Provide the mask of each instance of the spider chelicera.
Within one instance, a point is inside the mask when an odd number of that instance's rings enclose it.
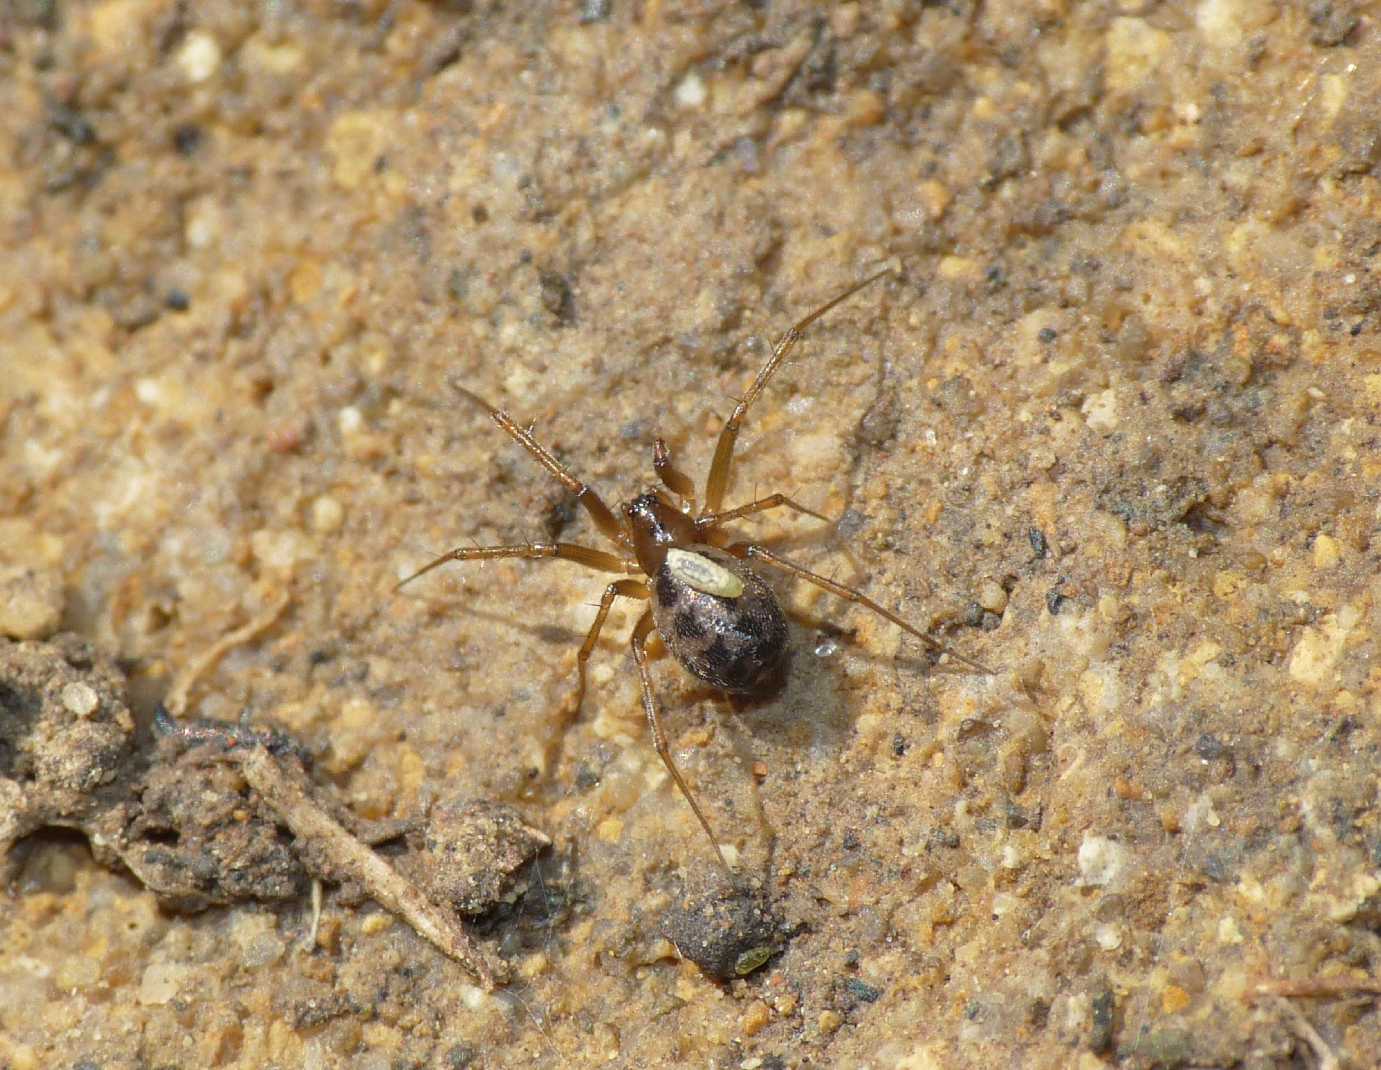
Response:
[[[975,661],[949,649],[865,595],[781,557],[756,542],[732,542],[723,527],[727,522],[781,506],[832,524],[832,520],[778,492],[731,509],[722,509],[738,433],[749,409],[810,324],[850,296],[889,273],[886,268],[841,293],[800,320],[777,341],[770,356],[720,431],[698,514],[693,482],[674,466],[663,439],[654,440],[653,467],[665,489],[651,488],[622,504],[619,517],[594,490],[571,473],[510,416],[462,386],[455,389],[482,409],[577,499],[601,534],[614,544],[614,552],[563,542],[459,547],[445,553],[400,582],[398,588],[447,562],[507,558],[562,558],[591,569],[629,576],[608,583],[577,659],[578,679],[575,708],[578,712],[586,689],[586,667],[614,601],[622,597],[650,602],[631,631],[631,650],[640,674],[642,702],[655,749],[701,825],[725,868],[731,872],[709,823],[672,758],[653,695],[645,645],[655,627],[671,655],[693,675],[723,692],[758,695],[775,683],[784,666],[788,637],[787,620],[771,588],[753,571],[750,561],[773,566],[877,613],[940,653],[946,653],[982,673],[990,671]]]

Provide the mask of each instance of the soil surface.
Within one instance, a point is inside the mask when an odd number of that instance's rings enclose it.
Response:
[[[1381,1047],[1381,581],[1381,16],[1366,2],[660,2],[13,0],[0,11],[0,629],[0,845],[11,843],[0,902],[0,1067],[518,1068],[1373,1067]],[[584,707],[572,717],[577,651],[609,577],[561,560],[448,564],[395,593],[394,583],[450,547],[557,540],[610,549],[576,500],[453,386],[499,404],[613,506],[651,486],[654,437],[700,485],[723,421],[787,326],[872,272],[894,270],[814,323],[744,420],[728,505],[781,491],[837,526],[780,508],[736,522],[736,531],[871,597],[991,674],[939,656],[883,618],[780,571],[766,572],[793,619],[791,671],[776,692],[730,704],[661,655],[651,670],[672,753],[739,874],[735,891],[652,746],[627,641],[644,603],[618,599],[594,652]],[[492,991],[346,879],[329,880],[314,919],[311,857],[230,766],[191,760],[153,735],[157,704],[217,643],[261,617],[270,623],[203,665],[185,715],[291,740],[344,821],[413,829],[391,857],[402,873],[458,866],[444,893],[512,981]],[[552,843],[510,883],[480,880],[465,813],[478,815],[505,861],[505,829],[537,829]]]

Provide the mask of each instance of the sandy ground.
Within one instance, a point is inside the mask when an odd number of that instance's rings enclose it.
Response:
[[[314,776],[363,820],[410,818],[452,798],[507,802],[554,841],[511,899],[475,929],[516,980],[493,994],[390,914],[329,884],[315,941],[300,880],[280,898],[174,914],[76,832],[38,832],[17,843],[0,903],[0,1067],[37,1067],[1064,1067],[1371,1067],[1381,1049],[1381,836],[1377,546],[1381,367],[1381,39],[1371,3],[769,2],[428,3],[13,0],[0,11],[0,559],[0,632],[39,638],[78,632],[124,685],[126,752],[149,754],[152,711],[181,669],[282,598],[284,612],[196,682],[189,714],[277,726],[312,752]],[[611,614],[579,722],[562,732],[578,647],[606,578],[560,561],[451,565],[394,595],[395,580],[451,545],[600,538],[560,487],[450,387],[458,382],[502,405],[613,504],[649,486],[654,435],[699,477],[727,412],[789,323],[884,263],[897,270],[817,323],[746,422],[733,499],[782,490],[841,524],[768,513],[741,529],[895,609],[993,674],[940,660],[886,621],[799,582],[773,579],[794,620],[791,678],[778,693],[730,708],[663,656],[653,671],[676,757],[743,873],[773,905],[779,950],[756,974],[719,984],[679,957],[665,934],[682,888],[714,877],[713,853],[649,744],[626,640],[635,612]],[[0,777],[19,777],[14,690]]]

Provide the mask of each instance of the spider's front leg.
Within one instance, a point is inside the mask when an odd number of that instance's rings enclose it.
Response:
[[[487,546],[457,547],[441,555],[397,583],[395,591],[440,566],[453,561],[482,560],[501,558],[561,558],[598,571],[621,573],[632,573],[640,571],[636,564],[606,552],[570,543],[530,543]]]
[[[463,396],[486,411],[495,423],[528,451],[541,466],[571,492],[590,517],[598,530],[608,539],[620,546],[627,546],[627,536],[621,524],[594,488],[577,478],[547,449],[537,442],[530,432],[517,424],[510,415],[463,386],[453,383],[453,388]]]
[[[750,407],[809,325],[855,293],[891,272],[888,267],[856,284],[804,317],[787,331],[774,345],[772,354],[724,425],[717,442],[705,488],[705,515],[719,513],[728,486],[733,455],[740,427]]]

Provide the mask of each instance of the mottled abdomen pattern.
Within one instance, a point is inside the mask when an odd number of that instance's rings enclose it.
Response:
[[[717,688],[734,693],[761,692],[777,676],[786,653],[788,635],[787,622],[771,588],[736,558],[708,545],[685,548],[714,561],[740,578],[745,589],[739,597],[727,598],[696,590],[663,566],[651,582],[654,621],[669,651],[690,673]]]

